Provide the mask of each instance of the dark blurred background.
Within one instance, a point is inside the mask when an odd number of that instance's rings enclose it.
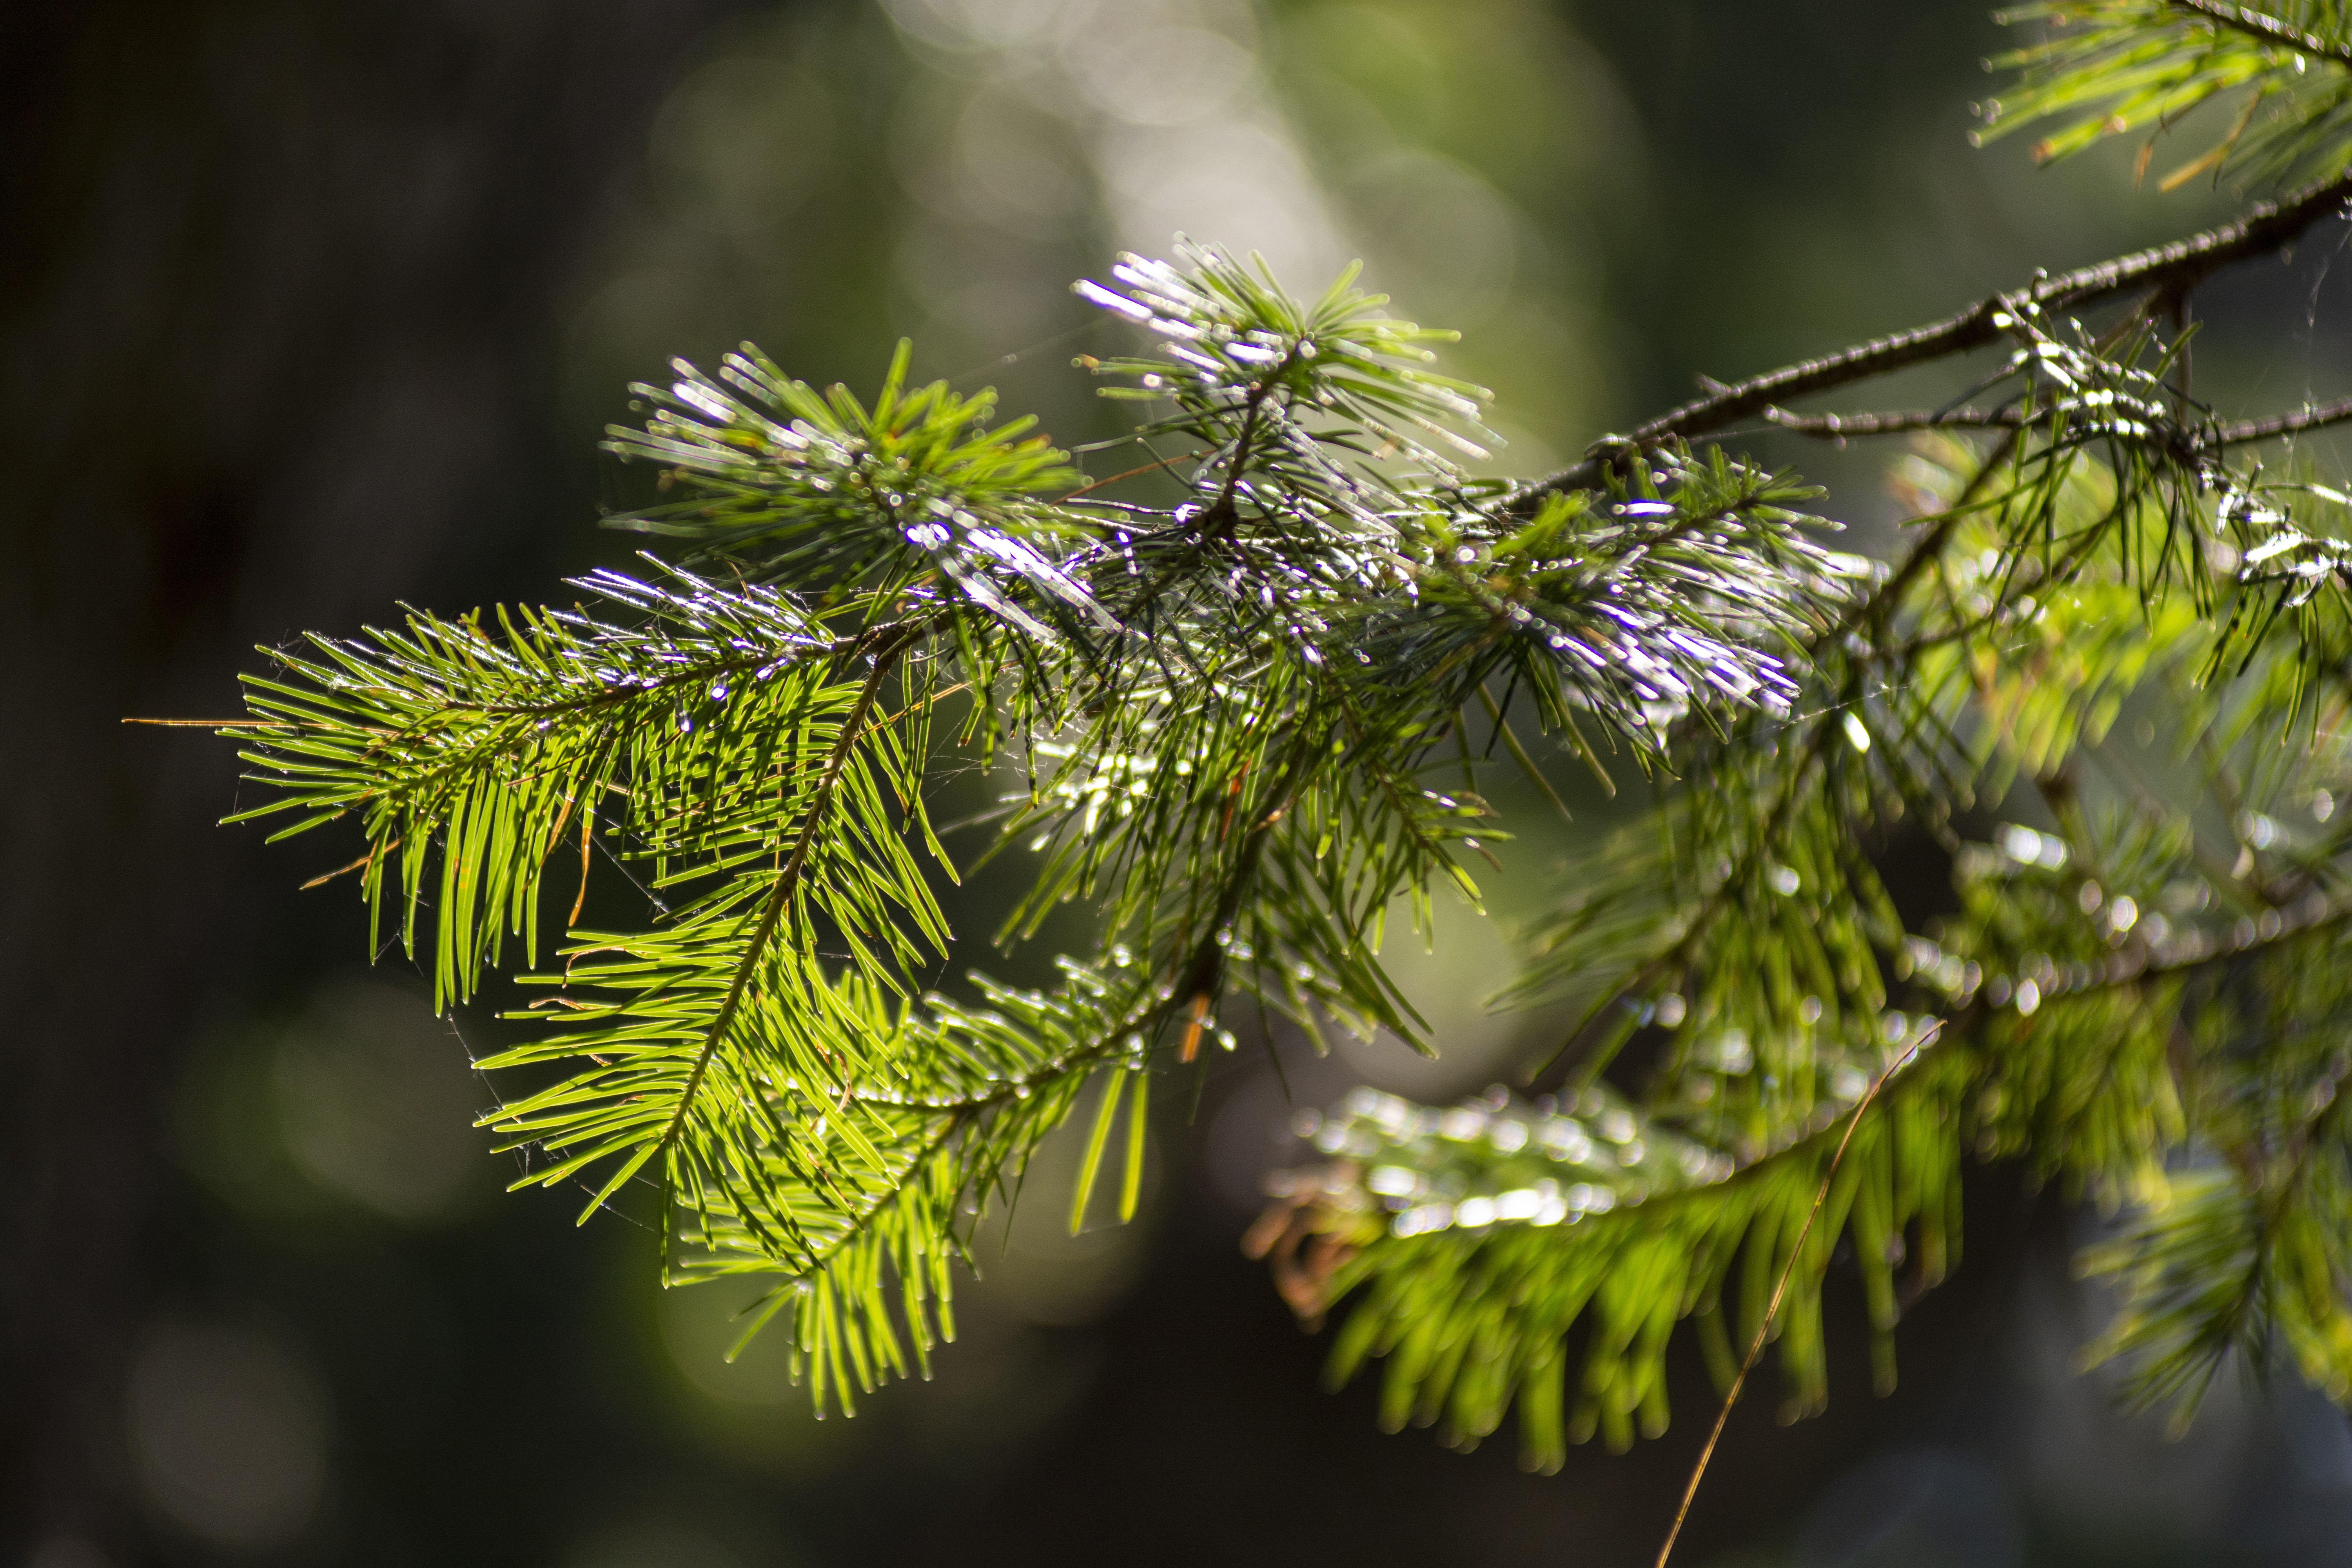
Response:
[[[1506,1436],[1469,1457],[1375,1429],[1370,1390],[1320,1391],[1321,1356],[1234,1247],[1292,1110],[1257,1052],[1221,1061],[1193,1121],[1164,1116],[1144,1222],[1072,1241],[1024,1209],[960,1307],[964,1331],[929,1386],[896,1386],[820,1426],[768,1344],[722,1365],[734,1298],[656,1289],[649,1232],[616,1216],[575,1231],[566,1194],[500,1194],[511,1171],[467,1124],[488,1095],[467,1065],[502,1029],[489,1007],[438,1021],[396,950],[371,969],[350,883],[297,891],[352,851],[211,825],[239,803],[234,749],[204,730],[124,730],[123,715],[229,715],[257,643],[558,592],[562,574],[628,555],[596,517],[640,494],[593,446],[634,379],[754,337],[796,374],[869,387],[902,332],[924,374],[996,384],[1066,442],[1112,429],[1067,360],[1097,334],[1066,281],[1179,230],[1263,252],[1303,289],[1353,255],[1408,312],[1467,332],[1451,365],[1497,388],[1507,468],[1535,472],[1687,394],[1696,372],[1728,377],[1927,317],[2022,276],[2188,229],[2229,209],[2230,193],[2136,194],[2117,159],[2036,173],[2017,143],[1973,152],[1965,136],[2000,31],[1969,2],[1575,0],[89,0],[0,15],[0,1563],[46,1568],[254,1563],[698,1568],[900,1562],[1648,1563],[1713,1408],[1694,1356],[1665,1439],[1526,1477]],[[2074,1359],[2099,1313],[2066,1273],[2089,1216],[1995,1170],[1970,1188],[1968,1265],[1905,1323],[1900,1392],[1870,1397],[1857,1300],[1833,1292],[1831,1413],[1784,1429],[1759,1396],[1735,1415],[1677,1558],[1707,1565],[2336,1563],[2352,1527],[2352,1431],[2314,1394],[2222,1388],[2187,1443],[2118,1415]],[[1484,1017],[1475,1000],[1508,974],[1507,920],[1540,904],[1565,837],[1542,827],[1516,849],[1491,921],[1447,915],[1441,962],[1401,960],[1450,1047],[1434,1068],[1375,1047],[1290,1066],[1300,1105],[1366,1080],[1433,1099],[1473,1091],[1527,1058],[1541,1022]],[[2352,391],[2338,227],[2204,294],[2200,384],[2230,412]],[[1758,433],[1755,447],[1831,481],[1861,541],[1885,538],[1885,453],[1805,448]]]

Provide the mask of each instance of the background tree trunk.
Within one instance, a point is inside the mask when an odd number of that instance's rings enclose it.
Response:
[[[235,759],[205,732],[122,729],[121,715],[231,713],[250,647],[313,626],[344,628],[450,585],[539,578],[553,531],[578,529],[583,454],[552,439],[554,298],[572,268],[617,162],[635,153],[678,55],[724,2],[327,5],[115,2],[12,8],[0,35],[13,85],[1,98],[0,427],[9,458],[0,592],[0,727],[10,760],[0,777],[7,898],[0,903],[0,997],[10,1088],[0,1099],[0,1560],[27,1562],[43,1541],[75,1536],[113,1547],[128,1510],[118,1430],[126,1345],[183,1245],[163,1161],[164,1090],[212,989],[298,973],[319,957],[287,871],[208,824],[233,796]]]

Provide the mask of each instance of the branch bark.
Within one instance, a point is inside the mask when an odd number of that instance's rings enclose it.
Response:
[[[1969,408],[1938,411],[1919,410],[1801,416],[1776,405],[1767,405],[1761,412],[1768,423],[1794,433],[1828,440],[1906,433],[1937,428],[2018,428],[2032,421],[2018,409],[1980,410]],[[2204,449],[2248,444],[2352,421],[2352,396],[2292,412],[2211,426],[2197,433],[2196,444]]]

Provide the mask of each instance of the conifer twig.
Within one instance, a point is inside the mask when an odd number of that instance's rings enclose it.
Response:
[[[685,1128],[694,1099],[741,1002],[751,978],[792,897],[825,815],[825,807],[858,741],[879,689],[912,636],[902,626],[888,626],[870,645],[875,664],[845,720],[788,860],[780,872],[718,1011],[708,1031],[676,1109],[658,1142],[664,1149],[674,1143]]]
[[[1803,416],[1772,404],[1762,410],[1762,416],[1773,426],[1798,434],[1827,440],[1901,434],[1937,428],[2018,428],[2039,416],[2018,408],[1918,410]],[[2214,426],[2201,432],[2194,446],[2208,449],[2246,444],[2296,434],[2352,420],[2352,396],[2294,411]]]
[[[1670,440],[1716,431],[1769,405],[1985,346],[2000,337],[2000,319],[2029,304],[2048,311],[2077,308],[2141,287],[2178,289],[2227,264],[2279,249],[2352,200],[2352,174],[2313,184],[2279,201],[2258,204],[2243,217],[2174,242],[2050,277],[2040,276],[2021,289],[1997,293],[1948,318],[1731,384],[1648,421],[1626,437],[1604,439],[1585,458],[1531,487],[1528,495],[1591,489],[1623,452],[1652,450]]]
[[[2212,441],[2216,445],[2239,445],[2294,434],[2352,420],[2352,396],[2288,413],[2239,422],[2221,427]]]
[[[2171,4],[2229,28],[2307,54],[2328,59],[2338,65],[2352,65],[2352,47],[2295,27],[2266,13],[2226,0],[2170,0]]]

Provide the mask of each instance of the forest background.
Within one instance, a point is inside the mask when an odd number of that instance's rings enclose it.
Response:
[[[1234,1247],[1297,1108],[1369,1082],[1432,1100],[1478,1090],[1535,1048],[1542,1021],[1484,1018],[1475,1002],[1510,973],[1503,933],[1575,838],[1523,838],[1487,922],[1458,918],[1408,980],[1448,1048],[1434,1068],[1375,1047],[1292,1068],[1288,1102],[1254,1039],[1218,1066],[1193,1121],[1162,1116],[1141,1225],[1065,1239],[1051,1204],[1005,1238],[940,1375],[821,1426],[762,1350],[724,1367],[729,1298],[655,1288],[650,1236],[615,1220],[576,1233],[562,1194],[500,1198],[467,1059],[501,1037],[488,1008],[436,1022],[415,973],[364,962],[364,917],[341,886],[299,894],[319,851],[210,826],[237,799],[235,759],[208,735],[122,730],[121,715],[226,713],[254,644],[386,619],[398,600],[446,610],[546,595],[554,577],[627,556],[595,515],[643,499],[593,444],[635,379],[752,337],[799,376],[870,387],[902,332],[922,374],[996,386],[1067,444],[1117,428],[1067,362],[1103,331],[1066,287],[1123,247],[1163,253],[1174,230],[1262,252],[1300,289],[1357,255],[1408,315],[1465,331],[1446,368],[1494,387],[1511,472],[1541,472],[1689,390],[1935,315],[2021,276],[2180,234],[2229,210],[2227,192],[2132,190],[2129,153],[2036,172],[2022,139],[1978,153],[1966,138],[2002,34],[1974,4],[1271,0],[455,1],[418,5],[96,2],[0,19],[0,1560],[46,1568],[247,1562],[739,1568],[896,1561],[1378,1563],[1646,1561],[1705,1431],[1692,1417],[1623,1458],[1580,1449],[1559,1478],[1519,1475],[1507,1442],[1467,1458],[1374,1429],[1369,1389],[1318,1393],[1322,1355]],[[1857,1300],[1832,1285],[1832,1402],[1826,1418],[1780,1429],[1760,1398],[1734,1418],[1677,1559],[1706,1564],[2322,1563],[2352,1531],[2352,1429],[2313,1394],[2219,1398],[2185,1444],[2116,1415],[2073,1359],[2100,1317],[2066,1268],[2096,1220],[1995,1170],[1973,1179],[1969,1266],[1906,1321],[1899,1392],[1870,1398]],[[2200,352],[2200,386],[2223,412],[2352,392],[2352,296],[2341,223],[2200,293],[2215,336],[2293,345],[2260,359]],[[1884,451],[1838,450],[1759,431],[1752,449],[1823,481],[1864,543],[1892,524]],[[1693,1354],[1677,1406],[1708,1404]]]

